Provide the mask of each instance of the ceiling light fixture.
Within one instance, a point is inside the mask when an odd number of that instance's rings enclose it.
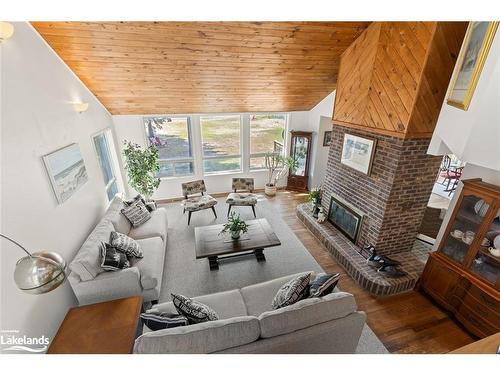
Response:
[[[0,21],[0,42],[2,42],[8,39],[12,36],[14,32],[14,28],[12,24],[7,22]]]
[[[88,107],[89,107],[89,103],[85,102],[81,102],[79,103],[74,103],[74,107],[77,112],[82,113],[86,111],[87,111]]]

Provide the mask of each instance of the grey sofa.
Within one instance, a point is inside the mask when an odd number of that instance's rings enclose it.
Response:
[[[168,224],[166,211],[162,208],[157,209],[151,213],[152,218],[137,228],[133,228],[130,223],[121,212],[124,204],[120,197],[116,195],[103,217],[88,237],[69,266],[71,271],[68,277],[70,283],[80,305],[101,302],[136,295],[142,295],[145,302],[157,300],[159,298],[164,264],[164,260],[167,242],[167,230]],[[141,259],[132,259],[130,268],[117,271],[105,271],[100,267],[101,259],[99,251],[99,245],[101,241],[108,242],[111,231],[123,233],[137,240],[145,256]]]
[[[271,302],[279,287],[299,274],[284,277],[238,289],[193,298],[210,306],[219,314],[220,320],[144,333],[135,340],[134,353],[286,353],[354,353],[358,343],[366,318],[364,313],[358,311],[354,297],[348,293],[337,291],[320,298],[307,298],[285,308],[272,310]],[[177,313],[171,301],[154,306],[154,310],[164,312]]]

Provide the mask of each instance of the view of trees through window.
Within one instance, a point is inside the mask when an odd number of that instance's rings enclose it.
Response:
[[[190,129],[190,121],[189,117],[154,117],[145,119],[146,136],[149,144],[154,146],[159,150],[160,166],[158,177],[169,177],[190,175],[194,173],[194,167],[191,142]]]
[[[211,173],[226,171],[237,171],[241,170],[241,128],[239,115],[231,115],[229,116],[204,116],[200,117],[200,121],[202,137],[203,163],[204,172]]]
[[[282,153],[283,149],[284,135],[286,120],[286,114],[256,114],[254,115],[250,115],[250,169],[260,169],[265,167],[265,154],[269,152],[277,152]]]
[[[265,154],[269,152],[284,153],[284,134],[286,126],[286,114],[262,114],[187,116],[168,116],[148,117],[144,118],[145,131],[148,144],[157,148],[159,152],[160,162],[160,171],[157,177],[177,177],[195,175],[195,161],[193,148],[200,149],[201,159],[199,163],[204,173],[233,172],[245,170],[242,164],[242,144],[249,145],[249,152],[248,159],[250,163],[249,167],[253,170],[265,168]],[[191,120],[196,124],[199,117],[199,133],[197,128],[194,142]],[[242,132],[242,124],[249,124],[249,132]],[[249,134],[249,137],[242,138],[242,134]]]

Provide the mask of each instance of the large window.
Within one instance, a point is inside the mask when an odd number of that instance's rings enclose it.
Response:
[[[156,147],[159,152],[160,166],[160,170],[157,175],[159,177],[173,177],[186,176],[194,174],[194,166],[192,149],[190,117],[150,117],[144,119],[146,135],[149,145]]]
[[[109,136],[109,130],[98,134],[93,137],[94,144],[97,155],[102,172],[105,185],[106,193],[110,202],[118,191],[118,189],[113,167],[108,140]]]
[[[282,154],[284,149],[284,135],[286,124],[286,114],[255,114],[250,116],[250,169],[260,169],[265,167],[265,154],[269,152],[277,152]]]
[[[204,116],[200,117],[201,132],[202,140],[203,169],[205,173],[211,173],[237,171],[241,171],[241,124],[239,115],[232,115],[228,116]]]

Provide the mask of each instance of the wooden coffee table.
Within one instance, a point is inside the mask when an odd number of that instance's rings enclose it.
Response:
[[[237,240],[232,240],[229,235],[219,235],[224,225],[214,225],[198,227],[195,228],[196,254],[196,259],[208,258],[210,270],[215,270],[219,269],[218,260],[248,255],[253,253],[259,262],[266,260],[263,251],[266,248],[282,245],[280,241],[274,232],[266,219],[258,219],[246,221],[249,226],[248,232],[244,234]]]
[[[134,342],[137,336],[141,334],[142,328],[140,321],[140,316],[143,300],[142,296],[134,296],[115,300],[71,308],[68,312],[50,346],[47,353],[52,354],[125,354],[132,353]]]

